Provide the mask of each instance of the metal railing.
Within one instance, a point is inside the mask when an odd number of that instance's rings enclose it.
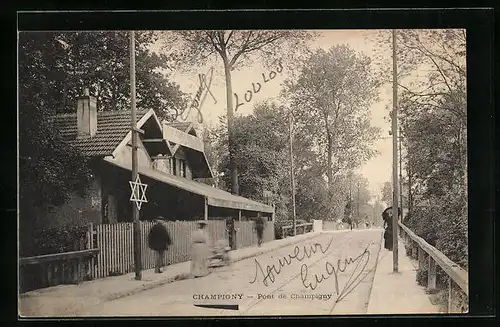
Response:
[[[417,253],[419,269],[424,269],[426,259],[428,263],[427,268],[427,288],[429,292],[437,291],[436,284],[437,278],[436,267],[439,266],[448,276],[448,305],[447,310],[451,313],[452,293],[452,283],[455,282],[468,298],[468,272],[452,261],[441,252],[413,232],[401,222],[398,222],[399,226],[403,233],[403,237],[406,245],[410,247],[412,257]]]

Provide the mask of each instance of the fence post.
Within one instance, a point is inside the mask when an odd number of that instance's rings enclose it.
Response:
[[[428,283],[427,288],[428,292],[434,292],[436,289],[436,263],[433,259],[429,254],[428,259],[428,264],[429,262],[428,269]]]
[[[419,246],[415,243],[417,242],[412,242],[411,254],[412,258],[413,259],[417,257],[418,255],[417,250],[418,252]]]
[[[92,221],[89,225],[89,228],[87,234],[87,249],[93,249],[93,224]],[[91,260],[88,261],[88,268],[87,272],[88,276],[93,277],[94,262],[94,258],[92,256]]]
[[[425,261],[424,263],[425,257],[425,251],[419,247],[418,250],[418,258],[419,270],[422,270],[424,267]]]

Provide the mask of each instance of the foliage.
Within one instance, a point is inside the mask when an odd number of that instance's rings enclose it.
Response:
[[[65,227],[32,231],[29,235],[31,242],[20,242],[20,256],[25,257],[68,252],[78,250],[83,250],[80,247],[80,241],[81,239],[85,247],[86,238],[86,234],[88,231],[88,227],[84,226],[67,226]]]
[[[397,34],[398,60],[398,72],[400,92],[399,103],[404,146],[406,150],[405,163],[409,169],[411,197],[410,201],[411,211],[406,221],[409,227],[452,260],[467,270],[468,265],[467,214],[467,150],[466,65],[465,57],[466,51],[465,30],[400,30]]]
[[[263,191],[267,190],[279,195],[282,184],[287,181],[288,155],[287,147],[288,141],[287,125],[283,123],[285,114],[282,109],[271,103],[262,103],[255,106],[253,115],[235,118],[235,160],[240,170],[239,180],[241,184],[240,189],[240,195],[258,200],[263,200]],[[230,185],[230,173],[227,146],[228,139],[226,126],[222,124],[213,132],[214,138],[218,142],[213,146],[219,154],[220,161],[218,167],[225,185]]]
[[[346,45],[333,46],[327,51],[320,49],[313,53],[308,58],[301,66],[299,75],[296,81],[288,80],[282,96],[287,99],[300,128],[306,130],[313,136],[315,145],[318,149],[317,153],[323,172],[328,176],[329,188],[333,183],[333,178],[335,174],[355,168],[376,154],[370,147],[380,131],[370,125],[370,106],[377,97],[378,82],[373,78],[370,68],[370,58],[357,53]]]
[[[288,63],[292,63],[296,61],[301,49],[304,49],[305,43],[317,34],[309,31],[277,30],[220,30],[218,31],[177,31],[161,32],[160,37],[163,41],[165,51],[171,54],[178,67],[187,70],[197,69],[209,63],[213,63],[219,60],[230,70],[236,70],[254,63],[256,59],[263,60],[264,64],[271,65],[279,58]]]
[[[238,175],[239,166],[236,157],[234,145],[238,143],[233,139],[236,130],[233,126],[233,95],[231,79],[231,71],[252,63],[254,58],[261,58],[268,66],[278,61],[285,61],[292,54],[297,53],[314,33],[303,31],[294,31],[280,30],[276,31],[262,30],[221,30],[217,31],[188,31],[162,32],[161,36],[166,44],[164,50],[170,53],[181,68],[196,69],[210,61],[222,60],[226,85],[227,103],[227,116],[229,167],[231,180],[230,184],[232,193],[240,194],[238,178],[243,177]],[[177,44],[177,47],[172,47],[172,44]],[[295,60],[288,60],[289,63]],[[287,51],[291,49],[295,51]]]
[[[121,31],[93,31],[89,32],[22,32],[19,36],[19,70],[21,93],[26,93],[27,100],[39,106],[34,100],[43,101],[44,105],[53,113],[74,112],[76,107],[74,102],[86,86],[97,98],[98,110],[127,110],[130,106],[129,33]],[[149,51],[148,46],[155,42],[155,34],[151,32],[136,32],[136,65],[137,109],[154,109],[160,118],[168,118],[185,107],[186,101],[178,86],[166,79],[165,74],[169,69],[169,60],[166,56]]]
[[[392,205],[393,199],[392,187],[392,183],[390,182],[385,182],[381,191],[381,200],[387,204],[385,205]]]
[[[19,192],[21,229],[34,227],[37,218],[47,212],[51,207],[62,205],[72,193],[76,192],[83,196],[91,177],[91,172],[88,167],[87,160],[78,149],[64,142],[58,133],[52,127],[44,106],[37,110],[33,105],[26,105],[19,108],[19,153],[20,159],[19,168]],[[19,95],[23,98],[24,94]]]

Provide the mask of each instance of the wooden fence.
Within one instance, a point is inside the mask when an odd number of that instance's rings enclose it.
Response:
[[[25,291],[77,281],[102,278],[134,272],[134,258],[133,223],[117,223],[115,224],[105,224],[91,225],[84,239],[76,241],[86,249],[81,249],[85,255],[92,252],[93,258],[87,258],[83,263],[76,260],[74,265],[58,259],[63,258],[73,253],[52,254],[55,259],[48,264],[40,264],[34,258],[22,258],[20,262],[21,274],[25,276],[21,280]],[[192,233],[197,229],[197,223],[193,221],[170,221],[166,224],[172,238],[173,243],[165,253],[164,261],[166,265],[189,261]],[[148,234],[154,222],[141,222],[141,257],[143,270],[155,268],[155,253],[148,246]],[[237,248],[252,246],[257,244],[256,234],[253,229],[254,223],[250,221],[235,221],[235,226],[238,230],[237,237]],[[228,239],[225,220],[209,220],[206,227],[212,242],[221,239]],[[264,242],[274,240],[274,223],[267,222],[263,237]]]
[[[418,260],[419,270],[427,269],[427,288],[430,293],[436,291],[437,272],[436,269],[438,265],[448,276],[448,289],[447,312],[449,313],[453,311],[452,305],[453,301],[453,283],[455,283],[468,299],[468,272],[460,267],[441,252],[431,245],[427,243],[424,239],[418,236],[401,222],[398,223],[403,234],[406,246],[409,248],[411,257],[417,257]]]
[[[254,230],[255,223],[252,221],[235,221],[235,226],[234,226],[237,231],[236,238],[237,248],[247,247],[257,245],[258,241],[256,232]],[[268,221],[265,226],[263,234],[263,242],[271,241],[275,239],[274,230],[274,224]]]
[[[133,240],[133,223],[119,223],[115,224],[103,224],[92,226],[91,232],[93,236],[91,243],[91,247],[100,249],[100,252],[93,264],[92,274],[92,278],[101,278],[116,275],[126,274],[134,271]],[[188,221],[170,221],[165,223],[172,238],[172,244],[165,253],[164,262],[169,265],[190,260],[190,242],[192,234],[196,229],[196,222]],[[148,248],[147,240],[149,232],[154,223],[152,222],[141,222],[141,252],[142,270],[154,268],[155,264],[155,252]],[[225,225],[224,221],[211,220],[207,222],[207,230],[212,241],[220,239],[227,239]]]

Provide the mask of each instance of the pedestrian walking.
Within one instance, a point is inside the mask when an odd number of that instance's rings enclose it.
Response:
[[[390,250],[388,251],[392,251],[393,243],[393,239],[392,241],[393,235],[392,213],[392,207],[388,207],[383,211],[382,216],[384,223],[384,248]]]
[[[205,276],[209,274],[208,267],[208,263],[209,257],[211,253],[209,236],[205,229],[206,225],[206,221],[198,221],[198,229],[194,232],[192,236],[191,255],[191,275],[196,278]]]
[[[228,235],[229,246],[234,250],[236,249],[236,235],[237,229],[236,231],[235,223],[233,218],[227,218],[225,222],[226,222],[226,231]]]
[[[154,221],[154,224],[149,233],[148,238],[148,244],[150,248],[156,252],[155,269],[155,273],[162,273],[164,264],[164,255],[168,248],[172,243],[172,241],[166,225],[165,220],[162,216],[158,216]]]
[[[263,234],[265,227],[265,223],[262,217],[258,217],[255,222],[255,229],[257,234],[258,242],[258,246],[260,247],[262,243],[263,238]]]
[[[393,243],[393,232],[392,211],[392,207],[387,207],[382,214],[382,216],[384,223],[384,247],[390,251],[392,251]],[[400,219],[401,215],[401,211],[399,207],[398,209],[398,218]]]

